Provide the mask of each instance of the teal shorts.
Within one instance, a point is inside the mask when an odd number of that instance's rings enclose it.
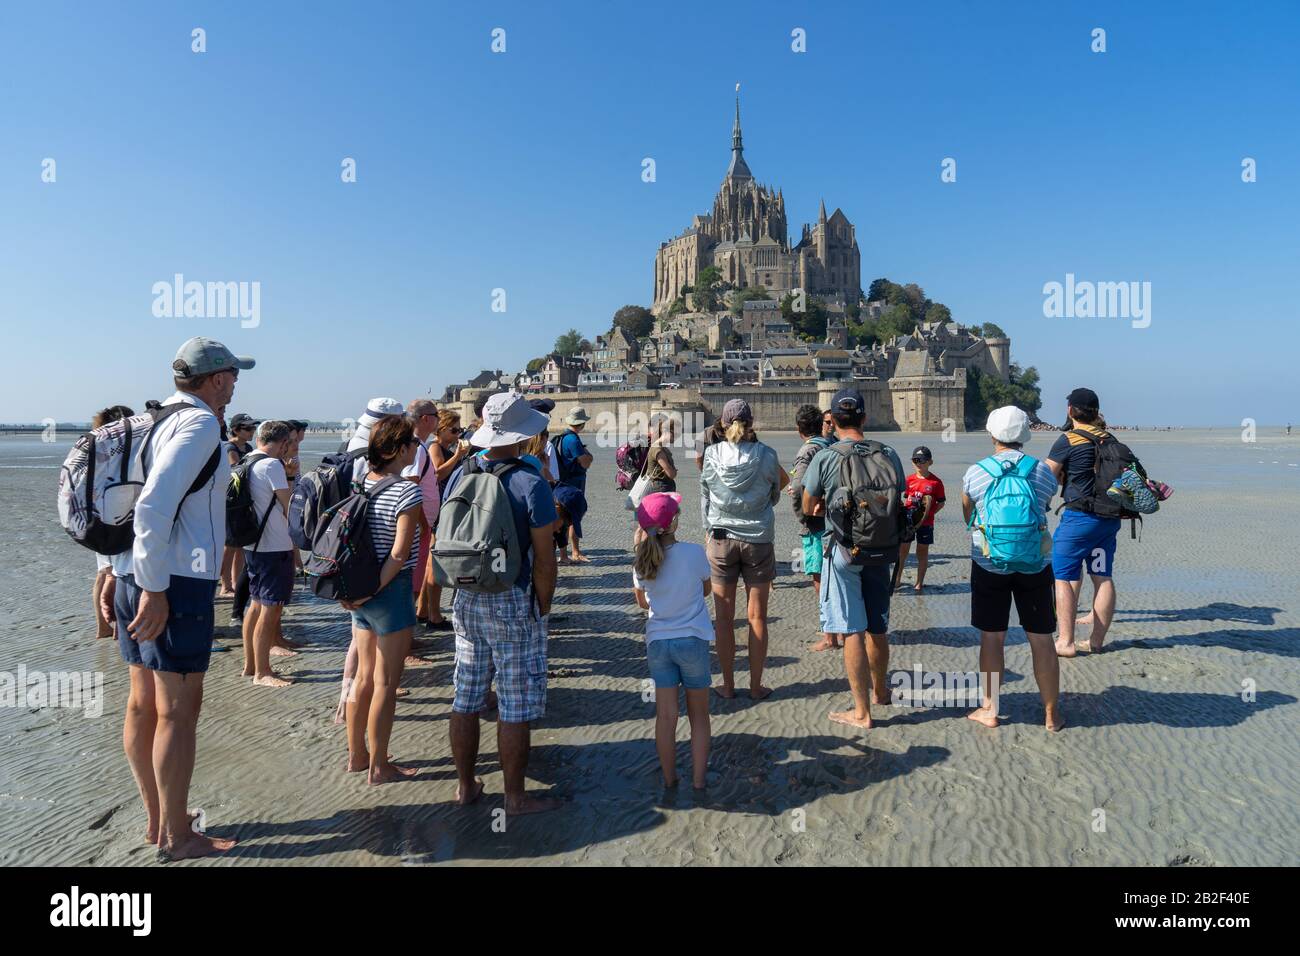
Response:
[[[820,575],[823,567],[823,538],[821,534],[802,534],[801,538],[803,553],[803,571],[810,575]]]

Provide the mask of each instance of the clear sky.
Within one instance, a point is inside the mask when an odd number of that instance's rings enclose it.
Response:
[[[1095,387],[1110,421],[1196,425],[1300,420],[1296,280],[1300,273],[1299,3],[1217,3],[594,3],[519,4],[47,3],[0,6],[0,313],[7,355],[0,387],[0,421],[85,420],[97,406],[164,396],[176,345],[193,334],[211,335],[259,362],[241,378],[231,412],[322,419],[357,415],[370,395],[423,396],[487,367],[516,370],[572,325],[594,337],[624,303],[651,304],[654,251],[710,206],[728,162],[735,82],[741,82],[746,159],[758,180],[783,188],[793,238],[823,198],[856,223],[865,285],[878,276],[919,284],[964,323],[997,322],[1013,337],[1013,359],[1040,370],[1049,421],[1074,385]],[[1127,319],[1045,318],[1043,285],[1070,274],[1086,280],[1151,282],[1151,326],[1138,329]],[[260,282],[260,325],[244,329],[238,319],[154,317],[152,285],[179,273],[188,280]],[[340,182],[343,158],[356,159],[357,183]],[[206,29],[207,53],[191,52],[193,27]],[[957,160],[957,182],[940,182],[941,161]],[[1256,160],[1258,182],[1242,183],[1244,157]],[[506,289],[507,312],[492,312],[492,289]],[[641,181],[643,158],[655,159],[657,182]],[[1091,52],[1095,27],[1106,29],[1106,53]],[[806,53],[791,50],[793,29],[806,30]],[[495,27],[505,29],[506,52],[490,50]],[[42,182],[44,159],[55,159],[56,182]]]

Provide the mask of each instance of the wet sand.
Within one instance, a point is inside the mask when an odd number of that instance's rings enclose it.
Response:
[[[1300,578],[1295,559],[1300,510],[1300,437],[1243,444],[1237,431],[1122,434],[1175,494],[1135,542],[1122,532],[1117,561],[1119,612],[1104,653],[1061,662],[1065,731],[1047,734],[1023,632],[1013,626],[1008,643],[1003,727],[991,731],[964,718],[965,708],[876,707],[877,726],[864,734],[826,720],[850,701],[838,652],[808,653],[817,627],[811,584],[788,568],[797,535],[787,505],[778,506],[778,558],[786,562],[773,592],[766,702],[713,700],[713,752],[707,797],[691,794],[686,718],[679,724],[681,793],[664,797],[658,779],[640,613],[629,593],[631,521],[612,482],[612,449],[597,449],[586,532],[591,566],[562,569],[551,626],[548,715],[534,728],[530,788],[551,788],[568,802],[558,812],[510,820],[501,833],[502,783],[491,724],[485,724],[480,768],[487,795],[473,808],[457,808],[447,734],[453,638],[440,632],[424,666],[407,670],[391,746],[395,758],[419,769],[415,781],[376,788],[343,771],[344,733],[332,720],[347,637],[347,615],[299,588],[286,618],[286,636],[312,642],[300,656],[277,664],[298,682],[285,690],[257,688],[238,676],[241,654],[226,600],[216,605],[220,640],[207,680],[191,806],[204,809],[209,833],[240,840],[222,859],[173,865],[462,863],[968,865],[1292,865],[1300,854]],[[0,864],[151,864],[141,807],[119,743],[128,681],[114,641],[95,641],[90,599],[94,555],[67,540],[54,513],[56,470],[69,444],[0,438],[0,511],[11,519],[0,561],[0,670],[102,670],[106,699],[98,719],[62,708],[0,708]],[[968,542],[959,515],[960,475],[988,449],[986,437],[882,436],[904,455],[920,442],[931,446],[951,501],[939,518],[925,595],[896,594],[891,619],[892,670],[976,670],[978,634],[968,626]],[[694,459],[678,451],[685,505],[682,537],[700,540]],[[784,463],[794,457],[795,435],[769,435]],[[745,629],[738,629],[738,687],[746,687]],[[1053,436],[1040,432],[1028,450],[1044,456]],[[319,452],[335,443],[312,438],[303,453]],[[1255,700],[1242,701],[1243,681],[1254,681]]]

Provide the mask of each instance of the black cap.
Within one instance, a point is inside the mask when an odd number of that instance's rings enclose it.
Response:
[[[302,431],[307,431],[309,423],[303,420],[295,420],[291,419],[286,421],[293,430]]]
[[[529,405],[534,409],[545,414],[552,412],[556,406],[555,401],[547,398],[534,398],[529,400]]]
[[[919,446],[912,452],[911,459],[914,461],[918,460],[931,461],[933,460],[931,452],[929,448],[925,446]]]
[[[231,417],[228,424],[231,431],[244,427],[255,427],[261,422],[244,413],[237,413]]]
[[[830,412],[849,412],[862,414],[865,410],[864,399],[859,391],[849,388],[845,388],[835,393],[830,406]]]
[[[1086,388],[1075,388],[1067,397],[1068,404],[1074,408],[1095,410],[1099,408],[1099,399],[1097,395],[1093,390]]]

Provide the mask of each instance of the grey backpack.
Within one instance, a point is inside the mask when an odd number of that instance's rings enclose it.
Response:
[[[903,477],[882,444],[871,439],[852,443],[838,443],[830,447],[840,457],[838,486],[827,501],[826,516],[833,540],[847,551],[851,563],[859,565],[884,565],[896,562],[905,519],[899,489]]]
[[[476,455],[467,461],[459,481],[440,507],[436,538],[430,554],[435,580],[442,586],[483,593],[503,593],[513,586],[521,570],[522,554],[512,509],[503,480],[510,471],[525,465],[517,459],[489,462]]]

